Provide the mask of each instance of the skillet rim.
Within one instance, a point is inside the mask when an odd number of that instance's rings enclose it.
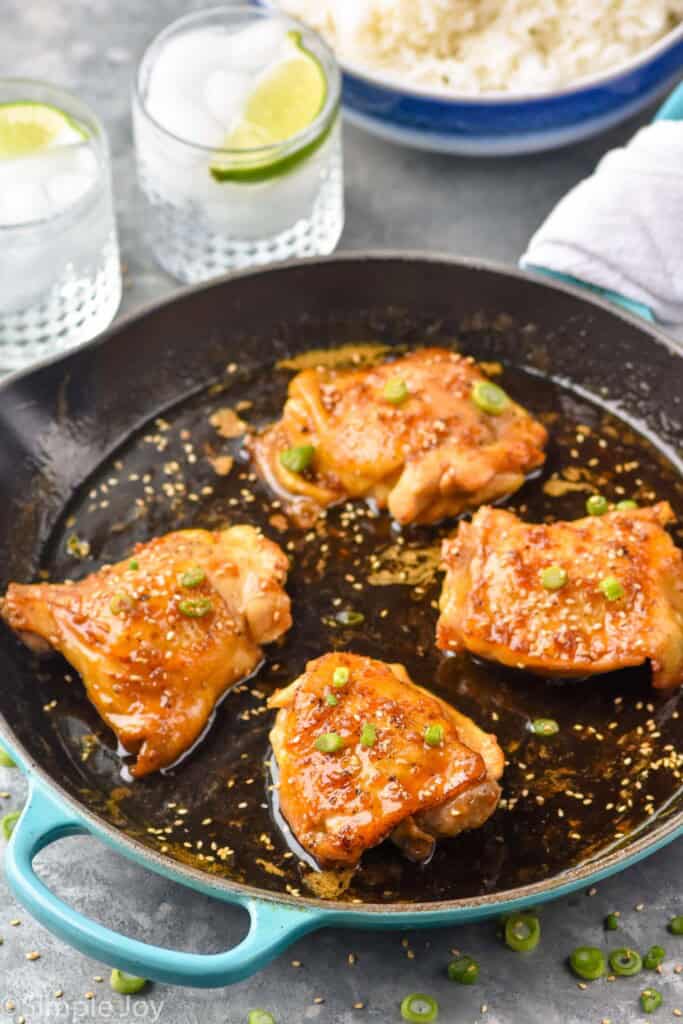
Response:
[[[683,835],[683,808],[647,834],[608,854],[590,860],[543,881],[487,895],[430,902],[357,903],[331,901],[270,891],[203,871],[162,854],[120,830],[70,795],[47,771],[40,767],[22,744],[4,715],[0,712],[0,738],[6,738],[11,749],[17,752],[19,764],[32,789],[42,787],[81,822],[89,835],[102,840],[128,858],[193,889],[210,893],[229,902],[231,896],[240,901],[254,900],[327,913],[327,917],[364,917],[389,919],[415,915],[450,918],[475,910],[492,912],[514,902],[547,899],[623,869]],[[178,289],[175,293],[147,303],[120,317],[97,337],[70,350],[49,356],[25,369],[11,373],[0,381],[0,401],[5,390],[32,374],[62,361],[66,364],[82,352],[108,343],[132,324],[197,294],[240,280],[323,264],[346,263],[418,262],[484,272],[536,284],[544,290],[569,295],[588,307],[596,307],[648,336],[683,363],[683,348],[670,336],[640,318],[581,288],[492,260],[457,256],[426,250],[373,249],[369,250],[348,250],[327,256],[288,260],[269,266],[228,273],[212,280]]]

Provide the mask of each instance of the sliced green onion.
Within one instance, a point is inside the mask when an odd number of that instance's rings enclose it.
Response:
[[[271,1013],[260,1009],[249,1011],[247,1024],[276,1024],[275,1019]]]
[[[132,571],[137,571],[139,568],[139,563],[137,559],[132,559],[129,563],[129,564],[128,568]]]
[[[625,593],[624,588],[620,581],[615,576],[609,576],[602,579],[599,584],[599,588],[608,601],[615,601],[621,599]]]
[[[428,1024],[437,1020],[439,1011],[439,1005],[437,1001],[428,995],[421,993],[414,993],[405,997],[401,1004],[401,1014],[404,1020],[414,1024]]]
[[[589,515],[599,517],[607,513],[609,509],[609,504],[606,498],[598,494],[590,496],[586,502],[586,510]]]
[[[0,829],[6,841],[9,840],[16,824],[20,816],[21,812],[10,812],[0,819]]]
[[[637,951],[627,948],[620,948],[613,951],[609,956],[609,964],[614,974],[627,977],[637,974],[642,968],[642,960]]]
[[[288,470],[296,474],[300,474],[310,467],[314,457],[315,449],[313,445],[300,445],[282,451],[279,456],[281,464]]]
[[[505,391],[493,382],[484,380],[480,380],[475,383],[472,389],[471,397],[475,405],[484,412],[493,415],[500,415],[510,403],[510,401]]]
[[[4,748],[0,747],[0,767],[12,768],[17,766],[8,753]]]
[[[646,1013],[651,1013],[658,1009],[662,1004],[663,999],[660,992],[651,988],[647,988],[641,992],[640,999],[641,1008]]]
[[[602,976],[606,970],[606,964],[603,952],[599,948],[584,946],[576,948],[571,954],[569,960],[572,971],[579,977],[585,980],[595,980]]]
[[[678,936],[683,935],[683,915],[676,915],[670,921],[668,927],[670,933]]]
[[[615,507],[619,511],[624,511],[637,509],[639,507],[636,501],[632,499],[626,499],[618,502]]]
[[[344,746],[344,742],[341,736],[333,731],[322,735],[317,738],[314,745],[317,750],[322,753],[335,753],[341,750]]]
[[[179,611],[187,617],[194,618],[199,618],[203,617],[213,610],[213,602],[207,597],[199,597],[195,598],[187,598],[180,601],[178,605]]]
[[[181,585],[186,588],[194,588],[200,585],[206,578],[206,574],[202,568],[198,567],[192,567],[184,572],[180,578]]]
[[[334,669],[332,680],[334,687],[343,687],[348,683],[349,677],[349,669],[345,666],[339,666]]]
[[[391,378],[386,381],[383,391],[384,399],[394,405],[399,405],[406,401],[409,395],[409,390],[405,381],[399,378]]]
[[[424,731],[424,740],[427,745],[433,747],[439,747],[443,741],[444,732],[443,725],[436,723],[427,726]]]
[[[342,625],[353,627],[360,625],[364,622],[365,618],[364,614],[360,612],[352,610],[342,610],[336,614],[336,621]]]
[[[527,913],[515,913],[508,918],[505,924],[504,936],[507,946],[514,951],[521,952],[533,951],[539,943],[541,931],[540,922],[536,915]]]
[[[543,587],[550,591],[556,591],[561,589],[568,583],[568,572],[563,568],[557,565],[553,565],[543,569],[541,573],[541,582]]]
[[[658,945],[653,945],[647,952],[643,958],[643,964],[646,969],[652,970],[656,970],[665,959],[666,955],[664,948]]]
[[[82,540],[75,534],[71,534],[67,540],[66,545],[67,552],[77,558],[86,558],[90,553],[90,543],[86,540]]]
[[[619,925],[619,919],[617,913],[611,913],[606,916],[604,924],[605,930],[612,931],[617,930]]]
[[[372,747],[375,745],[377,737],[376,727],[372,723],[366,722],[362,728],[360,736],[360,742],[362,746],[368,747]]]
[[[110,978],[111,989],[120,994],[127,995],[135,994],[142,990],[147,983],[146,979],[131,975],[117,969],[113,969]]]
[[[135,602],[133,598],[124,592],[119,592],[112,596],[109,605],[111,612],[115,615],[120,615],[132,609]]]
[[[331,707],[334,707],[338,705],[338,700],[337,696],[333,693],[330,692],[325,695],[325,704]]]
[[[559,731],[559,725],[554,719],[538,718],[531,723],[531,729],[536,735],[545,736],[551,736],[557,734]]]
[[[465,955],[461,955],[450,962],[447,971],[449,980],[466,985],[474,984],[477,980],[479,975],[479,966],[476,960],[469,956]]]

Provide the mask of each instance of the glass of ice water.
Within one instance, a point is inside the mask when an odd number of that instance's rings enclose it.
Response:
[[[92,338],[111,323],[121,299],[121,274],[112,202],[108,149],[103,129],[95,114],[75,97],[53,86],[20,79],[0,79],[0,373],[13,370]]]
[[[172,24],[153,40],[142,59],[132,100],[139,183],[146,199],[149,236],[159,263],[173,276],[185,282],[199,282],[229,270],[293,257],[329,253],[336,247],[344,223],[340,111],[340,72],[331,51],[317,35],[299,23],[272,10],[236,5],[191,14]]]

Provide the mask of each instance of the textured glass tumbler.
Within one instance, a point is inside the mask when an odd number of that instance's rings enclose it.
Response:
[[[340,73],[332,53],[315,33],[287,17],[249,5],[211,9],[179,19],[153,40],[142,59],[133,96],[133,114],[139,186],[146,200],[146,229],[159,265],[184,283],[200,282],[228,271],[290,258],[331,253],[338,243],[344,220],[341,130],[339,110]],[[295,33],[323,70],[327,85],[325,103],[312,124],[285,142],[256,149],[230,149],[198,144],[166,127],[177,122],[180,104],[187,113],[187,136],[201,120],[201,100],[178,89],[173,79],[173,64],[167,60],[172,45],[180,54],[187,39],[188,62],[192,54],[192,39],[228,39],[255,25],[276,22],[286,32]],[[150,111],[150,82],[159,77],[159,58],[165,59],[164,74],[168,83],[168,103],[178,105],[165,116],[158,104]],[[218,163],[241,173],[228,180],[216,180],[210,169]],[[198,59],[196,77],[209,73],[211,54],[204,50]],[[262,174],[259,181],[250,178],[253,167],[277,167],[277,173]],[[228,57],[223,75],[227,90],[234,76]],[[177,74],[186,82],[192,70],[185,61]]]
[[[72,126],[76,141],[16,158],[0,158],[0,373],[16,370],[93,338],[112,322],[121,300],[121,272],[113,208],[108,148],[104,130],[96,115],[75,96],[47,84],[19,79],[0,79],[0,105],[30,105],[32,109],[50,109]]]

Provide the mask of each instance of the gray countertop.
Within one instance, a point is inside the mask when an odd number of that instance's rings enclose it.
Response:
[[[0,882],[0,1021],[161,1020],[163,1024],[245,1024],[249,1008],[268,1008],[280,1024],[316,1021],[326,1024],[399,1021],[398,1002],[406,992],[425,990],[441,1000],[441,1021],[498,1024],[621,1024],[645,1019],[637,1006],[640,989],[654,981],[666,1000],[654,1019],[671,1021],[674,1008],[683,1008],[683,977],[672,970],[683,958],[683,940],[664,931],[669,916],[682,912],[681,879],[683,844],[679,841],[619,876],[600,884],[593,895],[584,892],[548,905],[542,912],[543,940],[534,955],[511,954],[498,940],[494,923],[409,933],[410,958],[398,934],[335,930],[309,936],[256,977],[228,989],[200,992],[154,984],[130,1002],[108,990],[108,969],[75,953],[32,921]],[[627,139],[639,122],[632,122],[596,140],[546,155],[495,161],[453,159],[396,148],[348,127],[345,134],[347,217],[342,248],[391,247],[438,250],[516,263],[530,234],[563,193],[591,170],[603,152]],[[134,180],[129,113],[130,81],[144,43],[161,27],[197,4],[167,0],[0,0],[0,73],[50,79],[76,90],[98,109],[110,134],[125,283],[122,313],[173,292],[178,286],[155,265],[144,240],[142,209]],[[70,903],[116,929],[172,947],[201,952],[225,950],[244,934],[243,913],[185,890],[128,862],[93,840],[69,838],[39,857],[44,879]],[[663,976],[642,976],[610,983],[603,979],[581,991],[562,962],[573,946],[603,942],[602,917],[612,909],[621,909],[623,926],[613,941],[642,948],[659,941],[669,953]],[[454,946],[479,958],[482,968],[479,983],[471,988],[448,984],[443,971]],[[0,768],[1,813],[20,807],[26,790],[18,772]],[[30,951],[39,951],[40,959],[26,960]]]

